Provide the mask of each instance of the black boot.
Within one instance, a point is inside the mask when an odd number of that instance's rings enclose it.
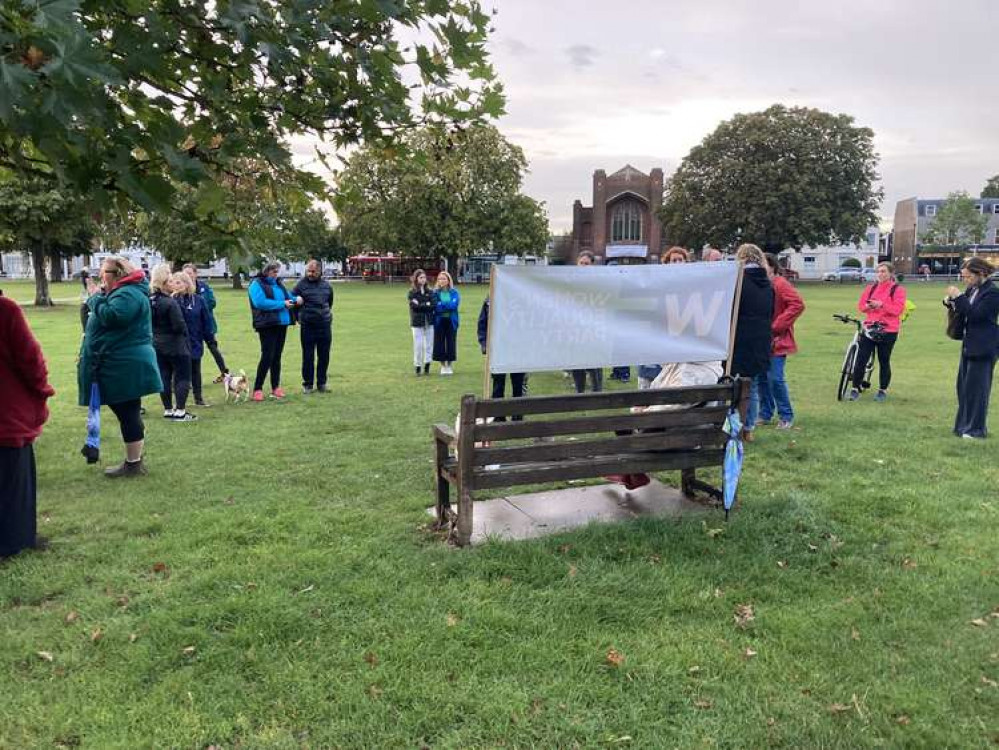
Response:
[[[104,473],[107,478],[115,478],[137,476],[145,475],[148,473],[143,463],[142,459],[134,462],[126,461],[117,466],[106,469]]]
[[[415,372],[416,376],[420,376],[421,372],[421,368],[419,366],[415,366]]]
[[[424,375],[429,375],[430,367],[430,363],[428,362],[429,363],[425,363],[423,371]]]

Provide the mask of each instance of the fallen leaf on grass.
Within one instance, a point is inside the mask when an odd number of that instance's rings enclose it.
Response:
[[[808,547],[809,551],[813,552],[817,552],[818,551],[818,547],[814,544],[808,543]]]
[[[371,685],[368,689],[368,693],[372,699],[377,700],[380,698],[384,691],[377,685]]]
[[[364,654],[364,661],[369,664],[372,668],[376,666],[379,662],[377,655],[370,651],[369,651]]]
[[[701,671],[701,667],[698,665],[694,665],[688,668],[688,675],[696,675]]]
[[[907,557],[902,560],[901,566],[903,569],[910,570],[917,568],[918,566],[917,562],[911,558]]]
[[[706,530],[706,534],[711,538],[715,538],[724,533],[724,528],[712,528]]]
[[[657,564],[661,562],[661,556],[657,554],[652,554],[647,558],[649,563],[653,564]],[[996,615],[999,616],[999,614]]]
[[[226,505],[233,505],[235,501],[233,496],[229,496],[222,501]]]
[[[458,615],[449,612],[446,617],[446,623],[447,627],[454,627],[458,625],[460,621],[460,617]]]
[[[734,616],[735,625],[740,628],[744,628],[755,619],[755,614],[751,605],[747,604],[737,605]]]
[[[906,726],[910,724],[911,720],[909,716],[904,714],[902,714],[897,716],[895,720],[898,725]]]
[[[64,621],[67,624],[71,624],[77,621],[79,617],[79,612],[75,611],[71,611],[65,616]]]
[[[851,628],[851,639],[858,642],[861,638],[860,632],[855,628]]]
[[[577,574],[578,570],[576,565],[569,565],[568,576],[571,578],[575,578]]]
[[[829,707],[829,711],[834,714],[840,714],[848,712],[854,709],[852,704],[833,703]]]
[[[705,710],[713,708],[713,702],[708,700],[698,700],[694,702],[694,706],[699,709]]]
[[[788,565],[787,561],[781,560],[777,561],[777,563],[778,567],[783,569],[788,567]]]
[[[132,632],[129,636],[129,643],[135,643],[138,638],[138,634]]]
[[[566,554],[572,549],[571,545],[567,544],[561,544],[557,549],[560,554]]]
[[[609,666],[617,668],[623,665],[625,659],[624,655],[619,652],[614,648],[610,648],[606,654],[605,661]]]
[[[38,657],[47,662],[53,662],[54,658],[51,652],[45,651],[39,651],[35,653]]]
[[[970,624],[976,627],[984,627],[988,625],[987,621],[983,618],[977,618],[970,621]]]
[[[196,648],[194,645],[183,648],[182,653],[186,656],[193,656],[196,652]]]
[[[90,639],[92,643],[96,643],[100,641],[104,636],[104,632],[102,628],[98,627],[91,632]]]
[[[999,682],[991,679],[983,675],[981,679],[982,684],[995,688],[999,688]]]
[[[158,574],[165,574],[169,572],[169,568],[165,563],[161,562],[156,562],[152,567],[152,572]]]
[[[758,652],[752,649],[747,647],[742,655],[744,659],[750,659],[758,655]]]
[[[297,594],[301,594],[308,593],[314,590],[315,589],[315,585],[310,585],[298,591]]]

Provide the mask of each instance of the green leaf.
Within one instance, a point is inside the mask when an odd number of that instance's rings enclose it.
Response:
[[[200,218],[206,218],[211,214],[216,212],[224,206],[227,195],[225,190],[220,186],[213,182],[209,182],[201,185],[197,192],[195,199],[195,213]]]

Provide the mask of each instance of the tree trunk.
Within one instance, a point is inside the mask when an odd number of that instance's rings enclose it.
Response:
[[[50,295],[49,284],[45,269],[46,253],[42,247],[37,247],[32,250],[32,259],[35,278],[36,294],[34,303],[36,307],[49,307],[54,305]]]
[[[232,289],[237,290],[243,290],[242,281],[242,275],[239,271],[235,271],[231,274],[232,284]]]
[[[61,283],[64,279],[63,261],[61,257],[54,256],[50,258],[50,280],[54,283]]]

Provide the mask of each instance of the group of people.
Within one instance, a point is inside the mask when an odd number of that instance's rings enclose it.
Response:
[[[431,362],[440,362],[440,375],[453,375],[453,366],[457,358],[457,336],[459,321],[460,294],[454,285],[451,275],[446,271],[438,271],[433,288],[428,282],[427,272],[418,268],[411,276],[411,287],[407,295],[413,344],[413,365],[416,376],[429,375]]]

